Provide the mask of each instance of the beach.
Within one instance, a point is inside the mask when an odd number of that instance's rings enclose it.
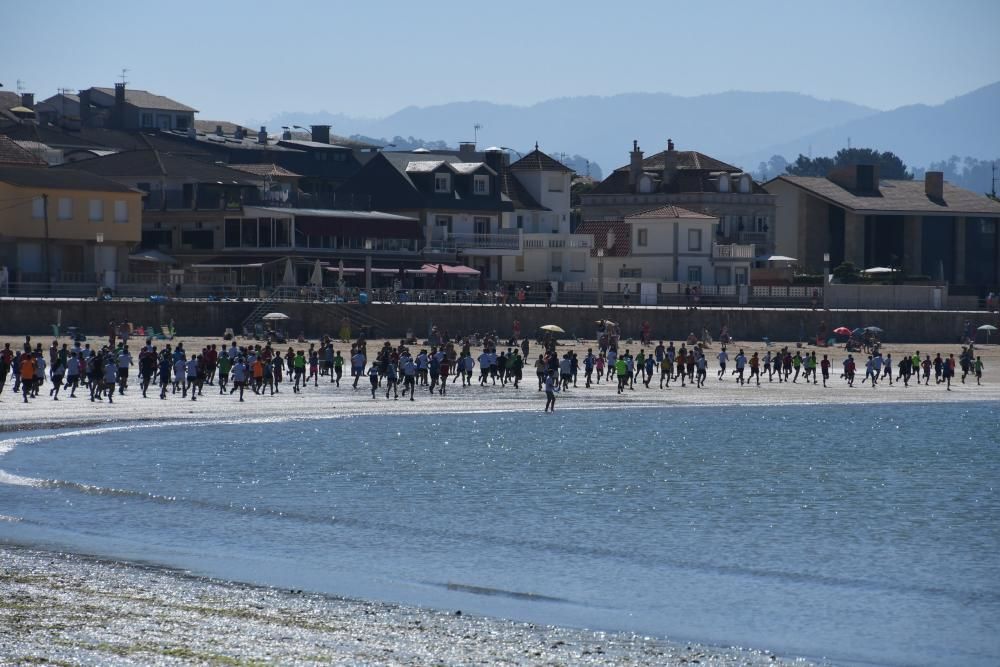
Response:
[[[258,664],[262,663],[423,665],[427,664],[710,665],[806,664],[805,660],[757,649],[715,648],[628,633],[617,634],[502,620],[455,609],[429,609],[211,579],[192,571],[162,568],[158,563],[128,562],[38,549],[36,544],[0,546],[0,663],[79,664]],[[164,401],[152,389],[144,400],[131,373],[129,390],[112,404],[87,400],[85,389],[72,399],[65,392],[57,403],[47,397],[48,382],[39,397],[25,404],[7,388],[0,397],[4,410],[3,430],[22,432],[0,440],[0,458],[25,431],[94,427],[123,429],[163,423],[198,424],[331,419],[353,416],[541,412],[544,402],[533,373],[527,367],[521,388],[478,385],[478,367],[471,388],[449,383],[445,397],[418,389],[417,401],[372,398],[366,377],[354,391],[346,374],[338,389],[324,376],[298,394],[284,381],[280,394],[261,396],[248,392],[245,403],[208,385],[196,402],[169,393]],[[849,386],[838,376],[843,349],[816,349],[832,357],[830,386],[762,381],[761,387],[736,384],[734,377],[716,380],[714,356],[721,347],[717,343],[706,352],[711,362],[705,388],[657,388],[658,374],[649,385],[618,395],[614,381],[584,388],[583,376],[558,398],[556,419],[572,420],[579,410],[611,411],[669,407],[842,405],[899,404],[1000,401],[1000,383],[992,381],[1000,356],[996,345],[979,348],[986,370],[982,386],[956,378],[950,393],[931,379],[931,386]],[[961,346],[892,344],[882,348],[896,357],[905,353],[958,354]],[[780,350],[787,343],[733,342],[728,348],[731,359],[741,347],[748,353]],[[174,340],[192,353],[219,339],[184,338]],[[593,340],[561,343],[559,353],[573,349],[582,359]],[[21,518],[0,513],[0,521],[17,522]],[[625,341],[621,346],[636,352],[639,345]],[[371,341],[368,350],[378,349],[383,341]],[[46,348],[51,339],[32,337]],[[308,349],[308,344],[290,343],[294,349]],[[346,356],[350,345],[337,344]],[[532,359],[540,349],[532,343]]]
[[[17,430],[179,418],[212,417],[224,413],[227,418],[260,417],[263,410],[278,412],[287,419],[373,414],[422,412],[440,409],[456,412],[542,410],[544,404],[531,363],[543,349],[532,341],[520,389],[479,387],[479,367],[475,368],[471,388],[450,380],[446,397],[417,389],[417,401],[385,399],[383,394],[372,400],[367,377],[360,378],[357,390],[351,389],[350,369],[346,364],[340,388],[331,386],[328,377],[321,377],[316,388],[311,381],[303,392],[294,394],[287,378],[280,384],[280,394],[259,396],[247,391],[247,400],[240,404],[235,396],[219,396],[217,387],[206,385],[199,401],[181,400],[180,392],[161,401],[153,386],[147,399],[142,398],[133,366],[126,396],[116,396],[114,404],[89,402],[84,388],[72,400],[64,390],[56,403],[46,396],[51,385],[47,380],[42,396],[25,404],[11,392],[10,382],[0,396],[0,405],[12,406],[0,424],[0,430]],[[828,388],[799,381],[795,384],[763,381],[760,385],[739,385],[731,374],[718,382],[716,355],[722,347],[717,341],[706,349],[708,376],[705,388],[679,387],[675,381],[668,389],[658,390],[658,370],[648,389],[635,382],[635,389],[617,396],[613,377],[585,390],[582,363],[588,349],[598,350],[595,341],[559,341],[558,355],[573,350],[582,361],[577,386],[558,396],[557,409],[574,409],[685,405],[755,405],[875,402],[884,403],[937,401],[1000,400],[1000,344],[976,346],[985,366],[982,386],[977,386],[973,375],[962,384],[959,371],[949,391],[934,382],[933,371],[930,386],[889,385],[881,381],[875,389],[856,381],[853,388],[840,378],[842,360],[848,355],[842,348],[797,347],[795,342],[734,341],[727,346],[730,373],[738,350],[773,354],[787,345],[788,350],[831,355],[831,377]],[[955,343],[928,344],[888,343],[881,349],[897,360],[904,354],[958,354],[962,347]],[[204,346],[230,344],[218,338],[180,336],[172,341],[154,340],[158,348],[183,343],[188,353],[200,353]],[[276,350],[307,350],[314,339],[304,343],[292,342],[274,346]],[[398,346],[399,340],[377,339],[367,342],[370,356],[386,342]],[[30,338],[47,350],[53,339],[38,334]],[[637,341],[622,341],[619,348],[637,353],[640,347]],[[858,381],[864,376],[864,353],[853,353],[858,363]],[[24,337],[0,337],[0,345],[10,341],[12,348],[19,347]],[[134,357],[145,341],[133,338],[128,342]],[[348,359],[351,344],[337,342],[334,347]],[[89,342],[98,349],[108,340],[91,336]],[[241,346],[261,343],[240,337],[236,342]],[[432,347],[428,344],[409,345],[414,352]],[[482,348],[472,347],[472,357],[477,357]],[[643,349],[650,355],[656,341]],[[507,346],[497,345],[498,353]]]
[[[479,617],[456,610],[432,610],[217,581],[167,569],[8,546],[0,548],[0,664],[95,665],[160,665],[183,664],[245,665],[278,664],[455,665],[719,665],[806,665],[806,661],[786,660],[765,651],[715,648],[630,635],[558,628]]]

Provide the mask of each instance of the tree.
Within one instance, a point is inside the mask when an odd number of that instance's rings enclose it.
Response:
[[[800,154],[794,163],[786,168],[791,175],[825,177],[835,169],[862,164],[871,164],[878,165],[880,178],[896,180],[913,180],[913,174],[907,171],[907,167],[901,159],[890,151],[882,152],[868,148],[840,149],[833,158],[827,157],[817,157],[812,159]]]
[[[845,261],[832,270],[832,274],[840,283],[853,283],[859,281],[861,276],[859,269],[851,261]]]

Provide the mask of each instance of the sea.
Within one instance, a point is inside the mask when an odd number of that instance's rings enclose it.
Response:
[[[142,423],[9,434],[0,440],[0,542],[153,564],[231,580],[523,620],[717,645],[759,648],[839,665],[1000,665],[1000,404],[966,403],[679,407],[567,410],[555,413],[484,412],[300,418],[278,414],[253,420]]]

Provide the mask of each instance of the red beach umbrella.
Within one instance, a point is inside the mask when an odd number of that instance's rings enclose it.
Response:
[[[833,330],[833,333],[840,335],[846,336],[850,336],[852,334],[852,330],[844,326],[842,326]]]

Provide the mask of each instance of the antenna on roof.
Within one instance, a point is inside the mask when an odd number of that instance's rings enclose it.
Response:
[[[993,199],[997,199],[996,189],[997,171],[997,164],[995,160],[991,165],[992,178],[991,181],[991,196]]]
[[[474,143],[478,144],[478,131],[484,127],[480,124],[475,122],[474,127]]]
[[[129,70],[130,69],[122,67],[121,74],[120,73],[121,83],[124,85],[128,83],[126,79],[126,75]]]

